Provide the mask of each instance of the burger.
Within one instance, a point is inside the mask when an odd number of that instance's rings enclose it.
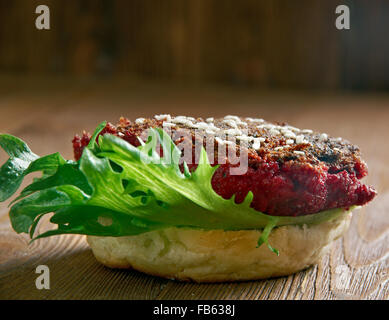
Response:
[[[0,202],[10,198],[18,189],[25,176],[33,172],[42,173],[12,201],[9,215],[13,229],[19,233],[28,233],[32,240],[63,234],[81,234],[85,236],[97,260],[111,268],[132,268],[149,274],[172,279],[212,282],[250,280],[289,275],[317,263],[332,243],[344,234],[349,225],[352,210],[371,201],[377,193],[373,188],[362,183],[361,179],[367,175],[367,166],[361,158],[359,148],[342,138],[336,138],[307,129],[300,129],[285,123],[275,123],[256,118],[246,118],[229,115],[219,119],[164,115],[157,115],[150,119],[138,118],[134,122],[122,117],[117,125],[102,122],[91,135],[85,132],[73,138],[74,160],[66,160],[58,153],[40,157],[32,152],[22,140],[7,134],[0,135],[0,145],[10,157],[0,170]],[[50,212],[53,229],[37,234],[39,220]]]

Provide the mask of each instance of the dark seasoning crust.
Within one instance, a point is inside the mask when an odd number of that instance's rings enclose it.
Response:
[[[135,146],[139,145],[138,136],[145,140],[147,136],[147,129],[151,127],[161,127],[171,133],[174,142],[179,146],[189,142],[193,148],[197,140],[205,145],[213,141],[215,154],[214,162],[217,163],[217,151],[220,143],[227,148],[236,148],[237,154],[244,151],[248,153],[248,172],[240,176],[231,176],[228,169],[233,165],[228,163],[220,165],[212,180],[212,186],[217,193],[225,198],[235,195],[238,203],[242,201],[250,190],[254,195],[252,207],[259,211],[274,215],[285,215],[294,216],[310,214],[333,208],[347,208],[353,205],[362,205],[372,200],[376,194],[374,189],[363,184],[358,180],[367,175],[367,167],[361,158],[359,148],[344,139],[330,137],[326,134],[315,132],[309,129],[301,130],[285,123],[272,123],[258,118],[242,118],[235,116],[228,116],[218,119],[209,118],[205,119],[180,116],[158,115],[151,119],[140,118],[132,122],[122,117],[116,127],[109,123],[101,134],[109,133],[119,136]],[[76,159],[80,158],[83,148],[89,143],[90,135],[84,132],[82,137],[77,136],[72,140]],[[189,168],[193,170],[196,166],[197,160],[195,155]]]
[[[247,131],[247,137],[262,138],[259,149],[253,149],[254,141],[248,141],[249,155],[250,158],[260,157],[278,161],[284,161],[297,160],[302,163],[304,162],[316,165],[323,161],[335,169],[351,171],[360,157],[360,151],[358,147],[341,138],[333,138],[321,133],[315,132],[309,129],[301,130],[283,123],[273,123],[260,119],[246,118],[240,119],[241,123],[234,121],[237,126],[230,126],[231,122],[224,122],[224,120],[233,120],[229,118],[214,119],[212,122],[202,118],[198,118],[193,121],[189,120],[194,124],[203,123],[213,123],[219,130],[212,134],[207,131],[207,129],[197,128],[187,124],[177,123],[171,129],[173,136],[175,131],[182,129],[188,130],[191,136],[195,138],[195,130],[200,131],[206,139],[217,137],[222,139],[226,139],[226,130],[237,129]],[[139,135],[151,127],[163,127],[163,123],[172,123],[169,117],[162,120],[152,119],[146,119],[141,123],[132,123],[122,117],[116,129],[125,136],[130,132],[131,135]],[[237,138],[241,135],[235,134],[228,137],[235,136],[235,140],[231,139],[239,147],[241,140]],[[296,143],[296,137],[302,136],[303,143]],[[283,135],[280,128],[290,131]],[[215,144],[215,151],[217,151],[218,142],[216,139]],[[178,144],[178,139],[174,141]],[[291,131],[292,135],[288,135]]]

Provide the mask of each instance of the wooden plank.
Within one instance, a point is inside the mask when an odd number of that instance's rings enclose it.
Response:
[[[367,181],[377,187],[379,194],[376,200],[354,214],[350,228],[344,238],[337,241],[328,253],[317,266],[288,277],[258,281],[234,283],[210,284],[181,283],[149,276],[134,271],[112,270],[102,266],[95,260],[83,237],[66,235],[39,240],[29,245],[27,235],[18,235],[11,229],[7,215],[6,203],[0,205],[0,299],[239,299],[389,299],[389,293],[389,171],[387,164],[388,153],[387,142],[388,137],[387,122],[389,115],[389,97],[385,95],[330,95],[318,94],[266,93],[247,90],[218,87],[184,87],[177,85],[146,84],[131,81],[89,82],[69,83],[65,80],[54,80],[49,83],[36,80],[23,83],[18,90],[21,81],[9,78],[5,87],[10,88],[0,94],[0,131],[18,135],[29,142],[33,150],[42,155],[60,150],[69,159],[72,155],[70,142],[74,133],[81,132],[83,128],[91,130],[103,119],[114,121],[122,115],[131,117],[148,116],[157,113],[185,114],[197,116],[236,114],[286,121],[299,127],[316,129],[335,136],[343,136],[359,145],[370,168],[370,173]],[[40,264],[48,265],[51,272],[51,290],[37,290],[35,286],[35,267]],[[345,271],[349,278],[345,279],[340,278],[340,271]],[[4,162],[5,154],[0,152],[0,162]],[[48,228],[48,222],[42,222],[41,228]]]

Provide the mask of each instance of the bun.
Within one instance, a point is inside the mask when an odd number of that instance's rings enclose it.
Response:
[[[172,228],[150,232],[134,236],[118,237],[108,237],[88,236],[87,240],[90,245],[97,260],[109,267],[116,268],[132,268],[142,272],[171,279],[184,280],[192,280],[198,282],[214,282],[251,280],[288,275],[304,269],[318,262],[332,242],[342,236],[349,226],[351,216],[351,212],[347,212],[334,220],[315,225],[293,226],[284,226],[273,229],[269,237],[269,243],[279,250],[279,256],[269,250],[266,245],[256,248],[257,241],[262,232],[258,230],[226,231],[218,230],[205,231],[192,229],[184,229]]]

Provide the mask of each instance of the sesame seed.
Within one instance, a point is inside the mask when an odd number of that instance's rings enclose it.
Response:
[[[288,139],[287,141],[286,139],[286,144],[291,145],[289,144],[294,144],[294,140],[292,139]]]
[[[237,116],[232,115],[228,115],[224,117],[224,119],[238,121],[240,121],[240,118]]]
[[[203,122],[198,122],[200,123],[194,124],[194,126],[195,128],[200,129],[204,129],[204,130],[209,128],[209,125],[207,123]]]
[[[237,124],[243,126],[247,127],[249,125],[245,122],[241,121],[237,121]]]
[[[252,147],[254,150],[259,150],[261,146],[259,143],[255,143],[257,144],[253,144]]]
[[[145,118],[137,118],[135,121],[136,124],[143,124],[145,122]]]
[[[214,118],[212,117],[208,118],[206,120],[207,123],[210,123],[214,121]]]
[[[303,132],[302,133],[310,134],[314,132],[313,131],[309,129],[305,129],[301,131]]]
[[[223,119],[223,122],[230,126],[234,128],[237,128],[236,122],[233,120],[229,119],[225,119],[224,121]]]
[[[272,128],[269,132],[271,135],[275,136],[276,135],[280,135],[280,131],[279,131],[276,129]]]
[[[324,133],[323,132],[320,136],[319,140],[322,141],[326,141],[328,139],[328,135]]]
[[[181,118],[177,117],[171,120],[172,123],[184,124],[188,124],[190,122],[188,119],[184,118]]]
[[[304,136],[302,135],[298,135],[296,138],[296,143],[299,144],[303,143],[304,140]]]
[[[221,129],[217,127],[212,123],[210,123],[209,125],[208,123],[208,128],[210,128],[210,129],[218,131],[221,130]]]
[[[287,126],[285,127],[294,132],[297,132],[302,131],[300,129],[292,126]]]
[[[244,141],[250,141],[254,140],[254,137],[251,137],[243,135],[236,136],[237,139]]]
[[[274,148],[275,151],[279,151],[285,148],[282,146],[281,146]]]
[[[190,120],[188,120],[185,122],[185,126],[186,125],[190,127],[194,127],[194,123]]]
[[[296,138],[296,136],[293,132],[289,131],[290,132],[287,132],[283,134],[285,136],[283,137],[290,138]]]
[[[156,115],[154,116],[156,120],[164,120],[171,121],[171,117],[170,114],[163,114],[159,115]]]
[[[235,145],[235,143],[231,141],[225,140],[223,140],[224,144],[229,145]]]
[[[163,127],[172,127],[176,126],[176,124],[169,122],[164,121],[163,123]]]
[[[262,123],[266,121],[264,119],[256,118],[248,118],[250,117],[246,118],[247,121],[257,123]]]
[[[224,131],[225,134],[230,135],[242,135],[242,131],[238,129],[228,129]]]
[[[293,151],[295,154],[300,155],[305,155],[305,152],[301,151],[298,151],[297,150]]]

